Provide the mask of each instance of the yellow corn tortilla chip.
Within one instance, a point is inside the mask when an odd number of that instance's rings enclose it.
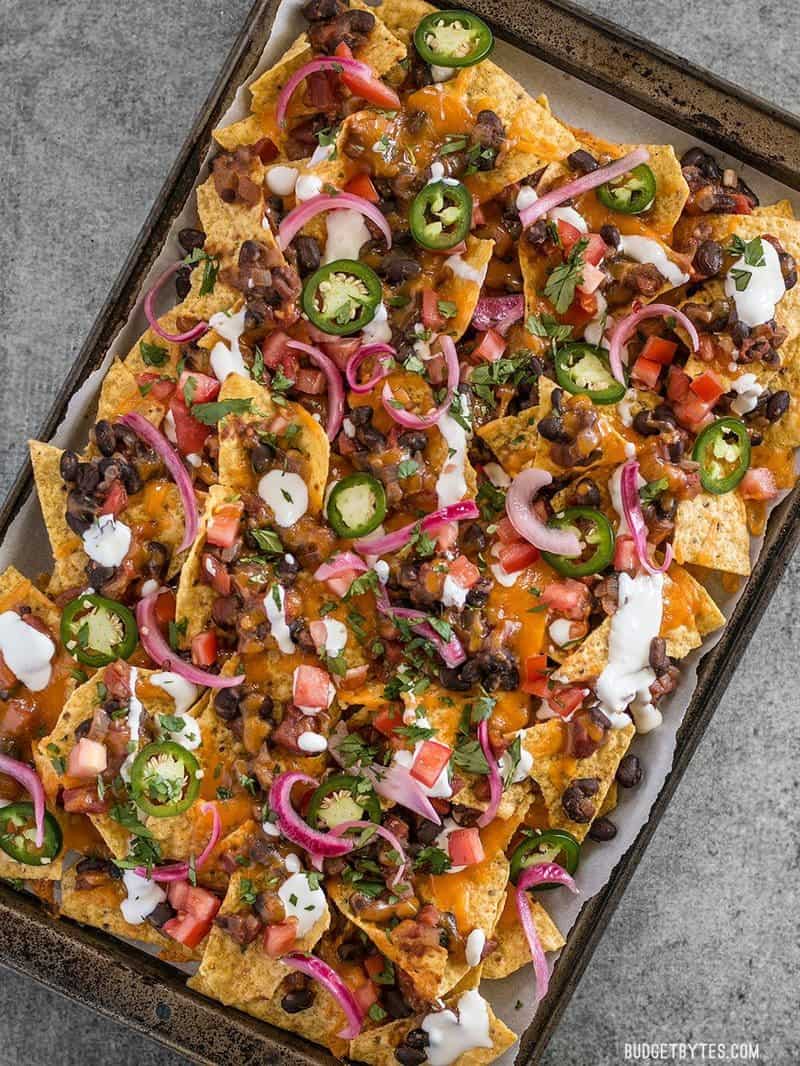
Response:
[[[598,817],[602,817],[612,812],[617,807],[618,803],[619,787],[616,779],[611,785],[598,812]]]
[[[771,204],[761,205],[753,209],[752,215],[778,217],[793,219],[796,217],[793,206],[789,200],[784,199]]]
[[[538,405],[514,415],[507,415],[484,424],[477,429],[477,435],[486,442],[507,474],[513,477],[522,470],[535,464],[539,444],[538,425]]]
[[[176,596],[175,618],[181,621],[185,619],[187,623],[185,631],[180,638],[182,647],[188,647],[193,637],[204,630],[210,617],[213,604],[218,595],[210,585],[200,579],[202,556],[205,548],[207,527],[216,509],[233,495],[231,490],[221,485],[211,485],[207,496],[205,508],[195,540],[186,558],[181,571]]]
[[[159,957],[169,961],[185,962],[201,958],[204,941],[195,949],[189,949],[163,934],[147,921],[134,925],[127,922],[122,915],[119,905],[127,898],[123,881],[108,878],[106,882],[95,887],[78,890],[76,868],[72,867],[64,873],[61,885],[61,914],[78,922],[117,936],[160,947]]]
[[[693,499],[680,501],[676,514],[673,544],[676,561],[746,576],[750,574],[750,539],[744,502],[738,493],[733,492],[717,495],[703,492]]]
[[[483,965],[483,976],[490,980],[502,979],[531,962],[530,948],[519,920],[516,905],[516,895],[512,888],[507,894],[493,937],[497,942],[497,946],[486,958]],[[528,897],[528,905],[532,915],[537,934],[545,952],[560,950],[565,944],[564,938],[540,902]]]
[[[619,763],[629,746],[636,730],[633,724],[609,731],[605,743],[590,757],[583,759],[566,759],[558,749],[557,742],[563,728],[562,723],[554,718],[534,726],[527,732],[532,735],[525,747],[535,755],[530,775],[539,787],[547,807],[551,827],[565,829],[582,842],[591,824],[576,823],[567,817],[561,802],[562,793],[574,779],[595,778],[599,781],[598,791],[593,798],[595,813],[599,810],[614,778]]]
[[[614,465],[625,462],[627,457],[626,448],[626,439],[615,426],[615,412],[592,405],[590,400],[581,396],[570,396],[564,393],[562,402],[565,408],[581,405],[586,405],[593,410],[597,418],[596,427],[600,439],[597,458],[576,468],[563,468],[551,458],[551,442],[537,435],[535,464],[537,468],[549,471],[555,476],[561,476],[566,469],[573,469],[582,474],[599,466]],[[552,411],[552,395],[557,386],[555,382],[542,375],[539,379],[539,405],[537,411],[539,421]]]
[[[222,929],[215,925],[211,930],[198,973],[205,985],[215,997],[225,1004],[238,1004],[253,998],[253,993],[268,999],[272,997],[278,986],[290,971],[280,960],[272,957],[264,949],[261,936],[243,948]],[[266,871],[255,867],[233,873],[218,916],[222,917],[239,912],[242,908],[241,896],[245,886],[257,892],[265,886]],[[310,952],[330,923],[330,912],[327,907],[324,913],[304,937],[298,940],[296,950]],[[250,883],[243,887],[243,880]]]
[[[772,448],[795,448],[800,446],[800,338],[784,343],[779,350],[781,358],[781,365],[779,369],[769,373],[759,364],[742,366],[742,372],[756,372],[759,384],[772,391],[788,390],[790,397],[789,410],[775,423],[769,423],[764,432],[765,443]]]
[[[204,250],[210,255],[218,256],[226,263],[237,264],[239,248],[246,241],[254,241],[264,245],[273,251],[276,263],[285,263],[269,224],[264,222],[264,207],[263,200],[251,205],[238,199],[232,202],[223,201],[218,192],[212,175],[197,190],[197,207],[201,228],[206,236]],[[266,168],[256,160],[251,164],[250,179],[261,188]],[[202,274],[202,268],[194,274]]]
[[[456,305],[456,315],[447,320],[446,332],[457,341],[464,335],[471,321],[477,304],[488,265],[493,253],[494,241],[468,236],[466,240],[467,248],[458,258],[463,265],[457,268],[475,276],[465,277],[461,276],[449,268],[446,260],[444,278],[437,284],[437,294],[440,300],[451,302]]]
[[[115,360],[108,369],[102,383],[96,420],[104,419],[113,422],[125,414],[137,413],[156,426],[160,425],[164,412],[164,406],[148,398],[148,393],[142,394],[132,368],[126,363]]]
[[[220,401],[231,399],[251,399],[250,411],[226,416],[220,423],[219,478],[220,484],[235,492],[252,492],[256,490],[257,483],[241,433],[241,426],[273,417],[278,411],[266,388],[254,380],[231,374],[223,384],[219,397]],[[292,438],[292,447],[302,453],[306,464],[301,473],[309,492],[309,511],[315,515],[321,510],[327,481],[330,455],[330,445],[325,430],[301,404],[288,402],[278,410],[291,422],[299,426],[301,431]]]
[[[371,1066],[396,1066],[395,1051],[410,1030],[420,1026],[424,1015],[414,1017],[393,1022],[376,1029],[364,1032],[350,1043],[349,1058],[367,1063]],[[517,1036],[495,1015],[487,1003],[489,1022],[489,1037],[492,1043],[492,1048],[477,1047],[463,1053],[453,1060],[452,1066],[482,1066],[492,1062],[516,1042]],[[444,1002],[447,1008],[457,1012],[460,996],[453,995]]]

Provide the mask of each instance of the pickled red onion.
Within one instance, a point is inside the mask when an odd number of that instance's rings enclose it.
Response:
[[[344,414],[344,391],[340,372],[331,359],[318,348],[295,340],[286,341],[286,347],[301,351],[307,355],[322,371],[326,378],[328,389],[328,417],[326,431],[329,440],[334,440],[338,433],[341,426]]]
[[[45,795],[42,783],[37,773],[30,767],[24,763],[5,754],[0,754],[0,772],[14,779],[26,789],[30,795],[33,802],[36,831],[35,844],[37,848],[42,848],[44,840]]]
[[[642,511],[638,488],[639,466],[638,461],[631,459],[624,464],[620,473],[620,494],[624,516],[632,536],[638,559],[643,568],[651,574],[663,573],[668,570],[673,558],[672,546],[668,543],[665,548],[664,560],[660,566],[654,566],[649,557],[647,538],[648,532]]]
[[[147,655],[163,669],[174,672],[186,680],[198,685],[214,689],[223,689],[237,686],[245,680],[245,674],[226,677],[210,673],[184,661],[175,653],[163,636],[158,625],[155,608],[158,595],[158,591],[140,599],[136,606],[136,619],[142,646]]]
[[[366,394],[388,375],[391,364],[397,354],[393,347],[384,343],[375,343],[362,346],[351,356],[346,365],[345,374],[349,388],[356,394]],[[359,382],[357,374],[360,366],[367,358],[379,356],[376,362],[376,368],[367,382]]]
[[[319,958],[309,954],[291,953],[281,957],[281,963],[310,977],[318,982],[327,990],[340,1006],[347,1020],[347,1026],[337,1035],[346,1040],[352,1040],[360,1033],[364,1019],[364,1014],[351,990],[343,980],[329,965]]]
[[[490,745],[488,731],[488,721],[484,718],[478,723],[477,734],[480,745],[489,768],[489,805],[477,821],[479,828],[487,825],[496,817],[502,796],[502,779],[498,764]]]
[[[519,918],[529,946],[535,975],[535,991],[537,1000],[541,1000],[547,992],[549,983],[549,974],[545,955],[535,925],[526,891],[539,884],[562,884],[576,894],[578,890],[573,879],[563,868],[554,863],[541,863],[526,868],[519,876],[516,889],[516,904]]]
[[[404,849],[398,838],[386,827],[368,820],[353,820],[340,823],[331,829],[332,835],[341,836],[351,829],[359,828],[364,830],[369,829],[373,830],[373,835],[378,835],[388,842],[393,849],[398,853],[399,859],[398,867],[388,884],[391,889],[400,879],[408,862]],[[362,846],[356,838],[356,847]],[[371,838],[363,844],[371,842]]]
[[[361,197],[351,193],[341,192],[334,194],[319,194],[296,207],[284,218],[279,227],[279,246],[284,250],[288,247],[295,235],[312,219],[324,211],[350,209],[361,213],[378,227],[386,240],[387,248],[392,248],[392,233],[388,222],[378,207]]]
[[[209,328],[208,322],[202,321],[191,329],[181,334],[169,334],[159,324],[154,308],[155,299],[162,286],[168,279],[185,265],[184,260],[179,260],[162,274],[145,296],[143,309],[150,328],[159,336],[170,343],[182,343],[194,340],[206,333]]]
[[[620,320],[615,326],[609,342],[609,364],[614,378],[619,382],[624,384],[625,380],[622,361],[622,350],[641,321],[656,317],[672,317],[683,327],[689,336],[692,346],[692,351],[697,351],[699,339],[695,326],[683,312],[668,304],[649,304]]]
[[[329,833],[322,833],[311,828],[300,816],[291,804],[291,791],[295,784],[306,784],[317,788],[319,783],[313,778],[300,772],[289,771],[278,775],[272,783],[269,794],[269,807],[277,816],[277,825],[284,837],[301,847],[311,855],[320,858],[329,858],[340,857],[350,852],[354,846],[353,842],[338,839]]]
[[[361,553],[368,556],[378,556],[399,550],[409,541],[415,530],[420,529],[423,533],[433,534],[449,523],[479,518],[480,512],[473,500],[464,500],[433,512],[419,522],[411,523],[380,537],[370,539],[362,538],[354,542],[354,547]]]
[[[275,110],[275,118],[278,124],[284,126],[288,105],[295,91],[306,78],[317,71],[331,70],[336,73],[345,72],[367,78],[371,80],[377,80],[374,70],[367,64],[352,58],[340,57],[323,57],[316,58],[305,64],[295,71],[287,81],[277,98]]]
[[[420,784],[410,774],[408,769],[396,763],[392,763],[388,766],[374,764],[363,771],[370,779],[376,792],[385,798],[433,822],[437,825],[441,825],[441,819]]]
[[[365,561],[353,552],[344,551],[338,553],[330,559],[318,567],[313,576],[315,580],[322,582],[337,576],[342,573],[352,571],[363,573],[369,569]]]
[[[530,543],[541,550],[571,558],[579,557],[583,550],[579,538],[572,530],[551,528],[543,523],[536,515],[531,506],[534,496],[544,487],[552,483],[552,475],[544,470],[534,468],[522,471],[515,478],[507,492],[506,499],[506,510],[508,517],[518,534]]]
[[[382,405],[392,419],[404,427],[411,429],[427,429],[437,424],[449,409],[459,380],[460,369],[455,344],[450,336],[442,335],[439,340],[448,370],[446,395],[441,404],[424,415],[419,415],[405,410],[397,401],[388,382],[384,384],[382,395]]]
[[[492,297],[482,297],[477,303],[471,324],[475,329],[483,331],[494,327],[501,335],[505,335],[509,328],[524,315],[524,297],[521,293],[515,295]]]
[[[148,877],[157,882],[170,882],[188,879],[191,867],[185,862],[179,862],[159,867],[155,867],[149,872],[145,866],[135,867],[135,873],[140,877]],[[212,819],[212,829],[209,839],[200,855],[195,860],[195,869],[201,869],[209,858],[221,836],[222,830],[220,814],[216,803],[203,802],[200,807],[202,813],[211,813]]]

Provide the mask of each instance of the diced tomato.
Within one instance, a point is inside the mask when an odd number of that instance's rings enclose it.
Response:
[[[130,668],[127,662],[118,660],[104,667],[103,676],[103,681],[110,695],[114,698],[127,701],[131,696],[130,677]]]
[[[329,111],[336,106],[335,85],[333,81],[335,75],[333,71],[326,70],[312,72],[306,79],[306,86],[305,101],[314,111]]]
[[[211,427],[205,425],[190,414],[182,394],[176,391],[169,403],[169,409],[174,421],[176,442],[178,450],[184,455],[195,454],[202,452],[205,442],[211,431]]]
[[[660,363],[649,360],[643,356],[639,356],[633,366],[632,371],[632,377],[635,382],[647,388],[653,389],[657,389],[660,374],[662,367]]]
[[[597,233],[590,233],[582,235],[588,240],[588,244],[583,254],[584,262],[593,266],[598,266],[608,252],[608,248],[602,237]]]
[[[576,288],[575,300],[578,310],[592,318],[596,315],[598,308],[597,297],[595,293],[588,293]]]
[[[459,555],[448,567],[448,574],[462,589],[469,589],[473,587],[480,578],[480,570],[464,555]]]
[[[376,715],[371,724],[378,732],[387,737],[392,737],[394,733],[395,729],[402,727],[403,723],[403,713],[401,708],[390,706],[386,706]]]
[[[146,395],[159,403],[166,404],[175,391],[176,385],[175,381],[161,376],[155,373],[147,373],[136,374],[137,383],[141,389],[146,389]]]
[[[222,505],[215,510],[207,529],[206,542],[223,548],[230,548],[237,538],[243,509],[243,504],[240,500]]]
[[[445,320],[438,308],[438,295],[433,289],[426,289],[422,291],[421,317],[423,326],[427,329],[438,331],[443,327]]]
[[[204,921],[209,921],[214,918],[221,904],[219,898],[211,892],[201,887],[192,885],[187,881],[175,881],[170,883],[167,892],[169,903],[179,914],[190,914]]]
[[[379,954],[369,955],[364,961],[363,965],[366,972],[370,979],[378,978],[386,970],[386,962],[383,956]]]
[[[157,622],[161,628],[166,628],[170,621],[174,621],[175,617],[176,603],[176,598],[174,593],[170,589],[158,594],[155,605],[155,613]]]
[[[473,201],[473,204],[470,229],[474,229],[484,225],[486,220],[481,205]]]
[[[110,801],[107,794],[101,801],[99,797],[96,785],[85,785],[70,789],[65,789],[62,794],[62,803],[65,811],[69,813],[86,814],[97,814],[104,813],[109,809]]]
[[[692,392],[701,400],[712,407],[727,389],[725,387],[716,374],[711,371],[705,371],[697,377],[693,379],[690,387]]]
[[[363,686],[367,679],[369,672],[369,668],[365,663],[359,666],[347,669],[344,678],[340,679],[337,684],[338,688],[348,691],[353,691]]]
[[[740,483],[740,491],[743,498],[751,500],[769,500],[775,498],[779,492],[773,472],[768,467],[756,467],[748,470]]]
[[[642,357],[663,365],[671,365],[678,347],[676,343],[654,335],[650,335],[647,339],[641,353]]]
[[[165,935],[189,948],[194,948],[202,941],[211,928],[211,922],[207,923],[189,914],[182,916],[178,915],[170,919],[163,925],[161,930]]]
[[[543,653],[526,657],[524,668],[524,679],[521,686],[523,691],[530,694],[537,695],[544,699],[542,693],[548,683],[547,658]]]
[[[555,220],[560,241],[564,254],[565,258],[583,235],[579,229],[563,219],[559,218]]]
[[[491,328],[484,333],[479,335],[478,342],[474,350],[474,356],[479,358],[489,363],[494,362],[501,358],[507,346],[506,340],[500,333]]]
[[[323,709],[328,708],[330,701],[330,676],[328,672],[318,667],[303,664],[295,668],[293,679],[293,702],[298,708]]]
[[[107,515],[118,515],[126,508],[128,501],[128,497],[124,486],[120,480],[113,482],[108,492],[100,510],[100,514]]]
[[[285,367],[287,354],[292,359],[291,353],[286,347],[286,342],[290,339],[286,333],[281,330],[274,330],[266,335],[261,344],[264,365],[273,371],[279,367],[286,373]],[[291,377],[288,373],[286,376]]]
[[[440,552],[446,552],[453,548],[457,542],[458,536],[458,523],[451,522],[441,526],[436,535],[436,540],[437,546]]]
[[[448,850],[450,859],[453,866],[468,866],[481,862],[484,858],[484,851],[479,832],[476,827],[456,829],[448,836]]]
[[[344,596],[349,590],[356,577],[356,571],[352,570],[347,570],[341,572],[335,576],[326,579],[325,583],[330,590],[337,596]]]
[[[511,543],[521,539],[519,534],[508,517],[504,515],[497,524],[496,534],[499,540],[503,543]]]
[[[399,110],[401,106],[400,99],[394,91],[379,80],[375,74],[366,75],[342,72],[340,76],[343,83],[353,94],[385,110]],[[353,54],[350,48],[343,42],[336,47],[334,54],[341,58],[352,58]]]
[[[325,376],[321,370],[309,368],[299,368],[296,374],[295,381],[295,386],[298,391],[308,395],[322,395],[327,390],[327,384]]]
[[[743,194],[739,193],[728,193],[727,195],[732,199],[734,206],[733,214],[751,214],[753,209],[751,201]]]
[[[265,952],[272,958],[278,958],[286,954],[292,949],[297,937],[297,927],[298,923],[296,917],[290,917],[279,923],[275,923],[267,926],[264,933],[263,944]]]
[[[367,173],[359,173],[350,180],[344,187],[344,191],[351,194],[356,195],[374,204],[379,203],[380,197],[370,177]]]
[[[352,989],[354,996],[362,1011],[366,1014],[372,1005],[378,1001],[379,995],[377,986],[373,981],[367,980]]]
[[[567,617],[573,617],[582,618],[584,610],[589,601],[589,593],[587,587],[580,582],[570,578],[547,584],[541,593],[541,600],[545,603],[554,611]]]
[[[452,749],[447,745],[431,740],[427,740],[422,743],[410,769],[410,775],[431,789],[447,765],[452,754]]]
[[[211,553],[205,552],[201,558],[201,576],[221,596],[229,596],[232,586],[232,579],[224,563]]]
[[[218,646],[216,632],[212,630],[206,630],[193,637],[191,643],[191,658],[194,665],[200,667],[207,667],[212,665],[216,662]]]
[[[565,313],[558,316],[561,323],[580,329],[584,328],[595,316],[597,306],[594,294],[587,296],[576,289],[576,298]],[[594,301],[594,307],[588,311],[583,308],[580,301],[582,297]]]
[[[352,356],[361,346],[360,336],[356,338],[343,337],[338,339],[329,337],[319,345],[325,353],[329,356],[340,370],[344,371],[349,360]]]
[[[309,631],[318,653],[323,652],[328,638],[328,631],[326,623],[322,620],[315,620],[309,623]]]
[[[690,391],[686,398],[681,401],[674,401],[672,407],[676,418],[681,425],[696,432],[700,428],[713,419],[710,413],[710,405],[699,398]]]
[[[208,375],[192,371],[182,371],[178,383],[178,392],[186,401],[187,385],[191,378],[192,383],[188,389],[192,404],[206,403],[215,400],[219,393],[221,384],[217,379]]]
[[[619,572],[624,572],[633,573],[637,566],[637,555],[634,542],[631,536],[624,535],[616,538],[613,562],[614,569]]]
[[[16,685],[18,680],[6,663],[0,652],[0,690],[7,691]]]
[[[549,694],[547,698],[548,705],[562,717],[567,718],[571,716],[577,708],[581,706],[585,697],[585,690],[577,687],[566,686],[557,689]]]
[[[267,164],[275,160],[279,154],[278,148],[270,138],[264,137],[251,146],[251,151],[255,153],[263,164]]]
[[[101,743],[83,736],[69,753],[67,765],[67,772],[70,777],[93,779],[106,770],[108,761],[106,747]]]
[[[538,560],[540,556],[538,549],[524,540],[518,540],[512,543],[500,545],[498,555],[501,566],[506,573],[511,574],[523,570]]]
[[[578,290],[587,294],[593,294],[606,279],[606,275],[600,268],[589,263],[585,263],[582,269],[582,280]]]
[[[668,372],[667,381],[667,395],[668,399],[674,402],[679,402],[685,400],[689,394],[691,382],[691,378],[682,370],[672,364]]]

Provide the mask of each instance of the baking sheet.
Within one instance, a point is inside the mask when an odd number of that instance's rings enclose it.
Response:
[[[577,881],[581,894],[576,898],[565,892],[548,894],[547,908],[566,936],[585,901],[602,888],[617,862],[631,845],[664,783],[672,763],[677,731],[694,688],[697,664],[719,638],[720,633],[684,661],[680,685],[664,705],[664,723],[657,731],[635,740],[634,748],[646,767],[645,781],[634,791],[621,790],[615,820],[619,831],[614,841],[600,846],[586,840]],[[534,94],[547,93],[554,112],[570,125],[583,126],[612,141],[674,144],[679,154],[696,141],[680,131],[500,41],[493,58]],[[102,366],[74,396],[53,440],[60,446],[80,446],[85,442],[103,374],[114,357],[126,354],[146,327],[140,301],[109,350]],[[49,567],[49,548],[37,501],[33,494],[20,509],[0,549],[0,569],[12,563],[32,576]],[[497,1012],[515,1032],[521,1033],[531,1021],[536,1008],[532,995],[532,973],[529,967],[500,982],[483,982],[482,990]],[[299,14],[300,0],[285,0],[278,8],[271,36],[251,81],[273,64],[305,25]],[[190,197],[142,288],[143,294],[167,266],[183,255],[176,236],[179,229],[196,221],[194,198]],[[785,197],[797,203],[796,192],[732,159],[723,158],[739,170],[765,203]],[[248,114],[249,92],[242,86],[222,123],[226,125]],[[741,592],[718,600],[729,618]],[[500,1061],[512,1062],[517,1051],[513,1047]],[[207,158],[197,180],[198,185],[208,174]],[[760,548],[761,540],[753,543],[753,552]]]

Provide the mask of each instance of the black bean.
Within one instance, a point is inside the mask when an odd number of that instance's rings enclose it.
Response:
[[[390,986],[384,989],[382,999],[382,1003],[388,1014],[393,1019],[403,1019],[411,1016],[413,1012],[400,991],[395,986]]]
[[[234,593],[226,596],[220,596],[215,599],[212,605],[211,612],[213,620],[221,627],[226,628],[234,628],[240,611],[239,599]]]
[[[574,490],[574,494],[575,505],[582,507],[599,508],[601,504],[601,497],[599,489],[595,482],[590,478],[581,478],[577,483]]]
[[[797,284],[798,276],[794,257],[788,253],[784,252],[779,253],[779,260],[786,290],[789,290]]]
[[[65,482],[74,482],[76,477],[79,463],[78,455],[73,451],[68,449],[63,452],[60,461],[60,475]]]
[[[571,437],[565,430],[562,422],[560,418],[551,414],[540,420],[538,424],[538,430],[540,435],[551,442],[566,443],[571,442]]]
[[[95,505],[94,501],[73,489],[68,493],[65,520],[71,530],[80,536],[92,525],[95,515]]]
[[[270,446],[263,443],[259,443],[254,446],[251,452],[250,459],[253,470],[256,474],[263,474],[267,472],[273,464],[275,457],[275,450]]]
[[[434,822],[421,818],[416,827],[415,836],[418,843],[424,845],[429,845],[435,840],[439,832],[439,828]]]
[[[95,424],[94,435],[97,446],[102,455],[109,457],[113,454],[117,446],[116,434],[113,426],[108,420],[102,419]]]
[[[120,476],[127,493],[130,495],[134,495],[141,491],[143,487],[143,481],[136,467],[131,463],[123,462],[120,466]]]
[[[612,224],[604,224],[600,230],[600,235],[607,246],[615,249],[619,247],[621,243],[621,234],[619,228]]]
[[[296,237],[294,243],[297,259],[297,269],[301,276],[305,276],[319,269],[321,261],[321,254],[319,244],[315,238],[308,236],[301,235]]]
[[[540,247],[546,244],[550,239],[550,232],[546,220],[540,218],[525,230],[525,240],[534,247]]]
[[[361,962],[366,956],[366,947],[358,940],[346,940],[341,943],[337,949],[337,953],[341,961],[346,962]]]
[[[263,699],[258,711],[259,718],[266,721],[270,721],[274,720],[274,714],[275,706],[273,698],[267,694]]]
[[[682,167],[691,166],[696,167],[706,178],[715,183],[721,182],[723,176],[723,172],[713,157],[702,149],[697,147],[691,149],[685,153],[681,160]]]
[[[160,542],[156,541],[149,541],[146,545],[147,558],[145,563],[144,572],[148,578],[159,580],[165,577],[169,562],[169,552],[166,546]]]
[[[239,701],[241,694],[241,690],[237,687],[218,690],[214,699],[214,705],[216,713],[219,717],[225,721],[232,721],[239,713]]]
[[[427,1053],[423,1050],[417,1049],[410,1047],[406,1044],[400,1044],[395,1051],[395,1059],[404,1066],[419,1066],[427,1060]]]
[[[741,321],[737,321],[732,328],[732,338],[736,346],[740,347],[745,339],[751,334],[751,328]]]
[[[597,842],[606,842],[612,840],[617,834],[617,826],[607,817],[600,817],[593,822],[588,832],[588,836],[593,840]]]
[[[723,250],[720,244],[713,240],[705,240],[699,246],[694,256],[693,265],[698,272],[706,277],[715,276],[721,270],[723,262]]]
[[[488,601],[492,587],[492,581],[489,577],[484,577],[479,579],[473,587],[468,591],[465,602],[469,606],[475,608],[480,608],[485,606]]]
[[[187,227],[180,230],[178,236],[179,242],[185,251],[189,253],[196,249],[199,249],[203,247],[206,237],[205,233],[201,230]]]
[[[368,425],[372,421],[373,411],[369,405],[363,404],[352,408],[349,414],[350,421],[357,427]]]
[[[643,770],[639,759],[635,754],[627,753],[620,762],[616,774],[616,779],[619,785],[624,788],[632,788],[639,784],[643,776]]]
[[[413,257],[390,253],[382,258],[379,268],[379,273],[386,279],[389,284],[396,285],[416,277],[421,273],[421,265]]]
[[[97,589],[102,589],[103,586],[112,581],[116,574],[116,568],[112,566],[103,566],[90,559],[86,567],[87,580],[91,587]]]
[[[282,1009],[287,1013],[294,1014],[306,1010],[312,1005],[314,997],[311,987],[306,988],[296,989],[289,992],[284,995],[281,1002]]]
[[[87,718],[79,724],[79,725],[74,731],[74,736],[77,741],[88,736],[92,726],[92,718]]]
[[[589,778],[575,780],[564,790],[561,801],[563,809],[567,816],[571,820],[580,824],[590,823],[595,814],[595,805],[590,798],[597,793],[599,786],[597,779]]]
[[[657,673],[662,673],[669,667],[669,661],[666,652],[666,643],[663,637],[655,637],[651,640],[649,652],[649,663],[651,668]]]
[[[157,929],[161,929],[165,924],[175,916],[176,912],[166,900],[157,904],[156,906],[146,917],[147,922]]]
[[[789,409],[791,397],[788,391],[784,390],[780,390],[772,394],[767,403],[765,415],[768,421],[773,423],[778,421]]]
[[[598,169],[599,164],[596,158],[587,151],[583,149],[578,149],[568,155],[567,162],[571,169],[583,174],[588,174]]]
[[[282,555],[276,565],[276,575],[284,586],[293,584],[300,570],[300,564],[293,555]]]
[[[97,466],[92,463],[79,463],[76,474],[75,483],[77,491],[88,496],[92,494],[97,487],[100,481],[100,472]]]
[[[427,436],[425,432],[420,430],[409,430],[402,433],[398,436],[398,444],[403,448],[412,453],[424,451],[427,445]]]
[[[509,654],[481,652],[477,657],[477,662],[480,668],[480,675],[481,683],[488,692],[505,691],[511,691],[519,687],[519,669]]]
[[[192,267],[189,265],[184,265],[178,269],[175,275],[175,290],[179,301],[183,300],[190,294],[192,282],[191,275]]]
[[[423,1049],[429,1047],[429,1035],[423,1028],[416,1028],[409,1031],[405,1038],[405,1043],[412,1048]]]

